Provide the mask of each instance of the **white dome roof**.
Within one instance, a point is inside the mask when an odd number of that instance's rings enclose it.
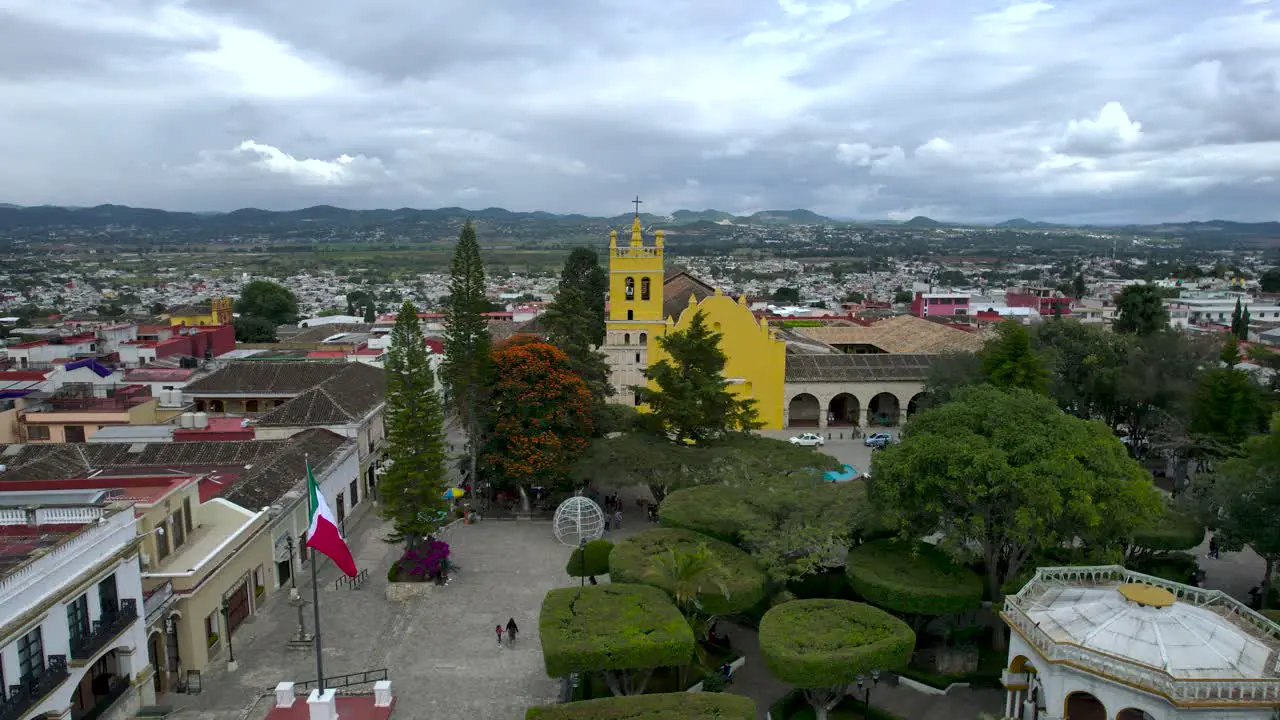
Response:
[[[1271,677],[1266,665],[1273,649],[1257,637],[1210,609],[1180,602],[1164,607],[1148,607],[1130,601],[1113,585],[1109,587],[1050,587],[1024,610],[1026,615],[1055,642],[1074,644],[1162,669],[1174,678],[1255,679]]]

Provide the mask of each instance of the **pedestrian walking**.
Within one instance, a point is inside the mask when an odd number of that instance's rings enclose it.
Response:
[[[500,624],[496,626],[496,630],[497,642],[500,647],[502,645],[502,641],[504,629],[502,625]]]
[[[622,513],[620,509],[615,511],[613,519],[614,521],[614,530],[621,530],[622,517]]]
[[[506,630],[509,644],[513,647],[519,630],[514,618],[510,618],[506,626]]]
[[[1208,556],[1215,559],[1220,559],[1220,544],[1215,534],[1210,540]]]

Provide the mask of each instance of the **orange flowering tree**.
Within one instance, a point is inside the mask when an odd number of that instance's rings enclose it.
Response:
[[[486,414],[482,464],[493,486],[501,488],[524,487],[562,487],[569,483],[568,470],[587,449],[593,430],[593,396],[585,382],[571,371],[569,358],[558,348],[535,338],[519,336],[497,346],[492,354],[493,373]]]

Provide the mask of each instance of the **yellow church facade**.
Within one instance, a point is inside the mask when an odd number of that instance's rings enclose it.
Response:
[[[615,401],[643,408],[631,387],[647,385],[643,373],[650,363],[658,363],[665,355],[657,340],[666,333],[685,330],[699,311],[703,314],[705,324],[721,335],[720,345],[727,358],[724,374],[731,390],[740,396],[755,399],[757,412],[766,429],[784,428],[784,386],[786,347],[766,322],[753,316],[743,297],[736,300],[683,272],[667,275],[664,263],[664,232],[656,231],[653,245],[646,245],[638,215],[633,221],[630,243],[619,247],[617,231],[611,231],[609,253],[609,310],[605,345],[601,348],[609,361]]]
[[[185,306],[173,309],[168,314],[170,326],[185,326],[192,327],[233,324],[233,300],[229,297],[213,297],[206,304]]]

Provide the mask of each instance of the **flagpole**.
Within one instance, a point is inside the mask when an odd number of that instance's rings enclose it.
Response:
[[[311,555],[311,570],[313,597],[313,622],[314,626],[313,639],[315,650],[316,670],[317,676],[316,687],[323,696],[325,688],[322,655],[321,632],[318,585],[318,567],[320,554],[313,549]],[[304,454],[304,460],[307,470],[308,481],[310,482],[309,454]],[[310,501],[311,496],[310,491],[308,494],[311,514],[316,511],[316,505]]]

